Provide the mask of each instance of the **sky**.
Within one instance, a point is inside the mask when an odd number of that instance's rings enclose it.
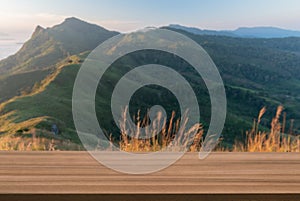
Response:
[[[64,18],[73,16],[89,22],[95,23],[109,29],[124,32],[128,32],[143,28],[147,26],[159,26],[171,24],[178,24],[206,29],[213,29],[217,30],[224,29],[228,30],[240,27],[267,26],[273,26],[296,30],[300,30],[300,0],[24,0],[0,0],[0,38],[16,38],[21,42],[29,38],[35,27],[38,25],[45,27],[49,27],[62,22]]]

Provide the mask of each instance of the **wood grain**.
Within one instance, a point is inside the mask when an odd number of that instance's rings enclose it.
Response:
[[[300,193],[300,153],[213,153],[207,158],[199,161],[197,153],[188,153],[181,159],[170,167],[156,173],[144,175],[131,175],[119,173],[109,169],[100,164],[96,161],[86,152],[0,152],[0,193],[115,193],[199,193],[203,194],[218,193],[275,193],[279,194],[284,193]]]

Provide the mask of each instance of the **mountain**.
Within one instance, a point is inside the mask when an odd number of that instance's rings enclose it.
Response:
[[[247,27],[241,27],[243,28],[239,28],[231,32],[238,36],[242,37],[257,38],[276,38],[295,37],[300,37],[300,31],[297,31],[282,29],[274,27],[251,27],[253,28]]]
[[[47,141],[48,145],[53,142],[46,139],[54,137],[46,131],[54,122],[59,125],[66,125],[61,128],[62,134],[55,137],[56,143],[63,145],[67,142],[66,149],[72,147],[75,139],[76,145],[74,149],[78,149],[76,144],[81,144],[75,134],[73,124],[68,124],[73,119],[69,116],[71,107],[70,103],[72,88],[72,80],[76,79],[70,75],[64,75],[64,69],[68,66],[78,66],[82,59],[82,55],[98,46],[102,42],[120,33],[107,30],[102,27],[88,23],[76,18],[67,18],[63,23],[50,28],[45,28],[37,26],[31,37],[16,54],[0,61],[0,125],[1,145],[5,144],[5,141],[19,143],[27,140],[26,136],[32,135],[32,129],[42,130],[37,137]],[[60,76],[63,76],[62,82],[70,87],[60,85],[55,91],[51,90]],[[71,137],[68,129],[73,128]],[[65,113],[65,105],[68,105],[67,109],[69,112]],[[72,79],[70,85],[68,84],[69,76]],[[60,117],[60,110],[64,113]],[[39,125],[43,125],[41,129],[38,129]],[[28,130],[29,134],[22,132]],[[71,56],[77,54],[79,56]],[[41,132],[43,136],[39,136]],[[20,133],[24,135],[19,136]]]
[[[96,25],[87,23],[75,18],[67,18],[63,23],[53,27],[45,29],[40,26],[37,26],[31,37],[16,54],[5,59],[0,62],[0,74],[25,72],[33,70],[48,68],[67,56],[75,54],[93,49],[102,42],[108,38],[118,34],[118,32],[110,31]]]
[[[0,87],[1,93],[0,102],[4,101],[32,88],[35,82],[39,82],[45,78],[48,74],[56,69],[59,62],[63,61],[66,57],[93,49],[106,39],[118,34],[119,32],[109,31],[99,26],[85,22],[75,18],[67,18],[64,22],[51,28],[42,28],[41,26],[37,26],[31,37],[16,54],[11,56],[4,60],[0,61]]]
[[[72,93],[74,81],[82,62],[93,49],[103,41],[119,33],[117,33],[75,18],[68,18],[62,24],[49,28],[37,27],[30,40],[26,42],[20,51],[14,55],[0,62],[0,141],[1,149],[32,149],[43,150],[52,148],[61,150],[82,149],[74,127],[72,116]],[[287,119],[300,119],[300,113],[298,109],[300,105],[300,38],[278,38],[274,39],[256,38],[243,38],[219,35],[204,35],[194,34],[183,30],[167,27],[167,28],[183,34],[197,42],[209,53],[219,70],[224,81],[228,103],[226,124],[223,132],[224,146],[231,146],[235,139],[243,140],[245,136],[245,131],[251,128],[253,120],[262,106],[267,106],[267,112],[260,124],[267,129],[276,107],[280,104],[284,104]],[[98,92],[95,97],[97,114],[99,122],[107,134],[113,134],[114,139],[118,139],[109,106],[111,93],[115,85],[123,74],[137,66],[153,62],[172,67],[188,79],[197,96],[201,112],[201,120],[206,130],[210,120],[210,102],[209,95],[204,84],[201,79],[192,69],[187,62],[173,55],[161,52],[153,52],[146,50],[128,55],[119,60],[105,73],[106,81],[98,86],[104,97]],[[173,95],[163,88],[148,86],[138,91],[131,100],[134,105],[146,108],[158,103],[165,106],[167,112],[177,105]],[[53,124],[57,125],[60,131],[58,135],[53,135],[50,128]],[[295,121],[293,130],[294,134],[300,130],[300,122]],[[34,147],[30,144],[33,137],[37,141]],[[290,126],[287,120],[287,127]]]
[[[275,38],[296,37],[300,37],[300,31],[297,31],[282,29],[274,27],[245,27],[239,28],[235,30],[230,31],[228,30],[214,31],[216,30],[203,30],[198,28],[181,26],[181,25],[172,24],[167,27],[175,29],[183,30],[187,32],[199,35],[206,35],[227,36],[235,37],[248,38]]]
[[[201,29],[194,27],[188,27],[176,24],[171,24],[165,28],[168,28],[181,30],[198,35],[207,35],[220,36],[224,36],[239,37],[239,36],[229,31],[223,31],[209,30]]]

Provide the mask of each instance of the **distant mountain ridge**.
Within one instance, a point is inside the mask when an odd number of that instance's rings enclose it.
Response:
[[[207,30],[194,27],[188,27],[176,24],[170,24],[168,27],[175,29],[178,29],[186,31],[190,33],[196,34],[199,35],[206,35],[227,36],[233,37],[248,38],[277,38],[296,37],[300,37],[300,31],[298,31],[283,29],[275,27],[242,27],[235,30],[219,30],[221,31],[213,30]]]

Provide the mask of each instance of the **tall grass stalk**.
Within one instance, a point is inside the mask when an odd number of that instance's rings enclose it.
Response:
[[[127,106],[122,113],[122,119],[119,123],[121,133],[120,137],[119,146],[121,150],[129,152],[150,152],[159,151],[163,149],[174,151],[182,151],[186,149],[190,151],[196,151],[200,149],[202,141],[203,133],[203,129],[201,124],[194,124],[191,128],[187,128],[187,124],[188,120],[187,116],[187,112],[182,116],[181,121],[175,118],[175,112],[173,112],[170,118],[167,123],[166,119],[162,119],[162,114],[158,112],[156,119],[152,120],[154,121],[151,128],[149,125],[145,130],[146,139],[139,139],[140,134],[140,128],[144,127],[148,125],[150,120],[147,115],[142,119],[139,111],[136,118],[137,122],[136,125],[136,129],[132,128],[127,122],[129,117],[127,116],[128,110]],[[159,128],[158,122],[160,122],[163,121],[163,127]],[[190,136],[194,136],[193,138]]]
[[[252,129],[246,132],[246,139],[245,143],[237,142],[234,145],[234,151],[253,152],[299,152],[300,146],[300,141],[299,136],[295,136],[288,134],[282,133],[284,128],[280,122],[280,117],[283,110],[283,106],[278,106],[275,116],[271,122],[271,127],[269,132],[259,130],[259,127],[262,116],[267,112],[265,107],[260,110],[257,120],[254,120]],[[285,124],[285,116],[282,123]]]

